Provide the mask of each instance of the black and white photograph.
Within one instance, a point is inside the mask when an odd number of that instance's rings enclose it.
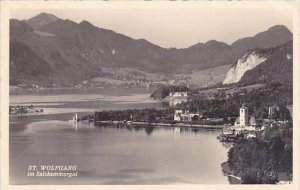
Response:
[[[299,163],[294,160],[299,154],[293,129],[295,111],[295,64],[299,57],[299,50],[295,51],[299,29],[295,24],[296,2],[217,2],[140,2],[135,4],[131,2],[103,2],[81,5],[85,2],[67,3],[64,7],[46,3],[3,6],[2,25],[7,26],[2,35],[1,64],[1,82],[6,81],[6,92],[9,98],[1,101],[1,107],[7,111],[6,124],[3,120],[5,114],[1,114],[1,134],[8,146],[2,146],[1,154],[7,148],[7,164],[2,164],[8,185],[17,187],[43,185],[103,185],[107,188],[124,185],[158,185],[165,187],[169,185],[221,185],[235,186],[262,185],[266,184],[294,189],[299,182]]]

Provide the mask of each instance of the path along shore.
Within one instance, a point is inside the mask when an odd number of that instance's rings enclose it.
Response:
[[[187,128],[208,129],[223,129],[224,126],[222,125],[205,125],[189,123],[174,123],[176,124],[168,123],[158,123],[152,122],[154,123],[145,122],[141,122],[123,121],[94,121],[95,125],[99,125],[103,124],[108,125],[125,125],[132,126],[130,125],[139,126],[146,126],[150,125],[156,127],[183,127]]]

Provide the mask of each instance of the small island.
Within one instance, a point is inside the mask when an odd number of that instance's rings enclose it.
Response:
[[[18,105],[14,106],[10,105],[9,108],[9,115],[21,115],[26,114],[43,113],[44,111],[45,110],[41,108],[37,108],[32,105],[28,106],[24,105]]]

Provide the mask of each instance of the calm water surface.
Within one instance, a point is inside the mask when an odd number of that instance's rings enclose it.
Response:
[[[64,92],[57,93],[19,94],[11,95],[10,104],[33,104],[45,109],[46,114],[29,116],[21,118],[10,116],[10,184],[17,184],[179,184],[186,183],[209,184],[228,184],[227,177],[223,176],[220,165],[227,159],[227,149],[218,142],[216,137],[221,131],[212,131],[202,130],[196,131],[184,129],[162,128],[130,128],[96,127],[92,124],[82,123],[76,125],[68,121],[76,110],[82,115],[86,112],[101,109],[117,109],[154,107],[159,108],[164,106],[160,103],[149,99],[149,92],[145,91],[111,92],[103,92],[76,93]],[[77,165],[78,177],[27,177],[28,165]]]

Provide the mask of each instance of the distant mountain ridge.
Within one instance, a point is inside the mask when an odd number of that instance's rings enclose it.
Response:
[[[288,29],[283,25],[277,25],[268,29],[268,30],[257,34],[253,37],[248,37],[240,39],[236,41],[230,45],[234,48],[242,50],[240,51],[245,51],[249,49],[260,48],[266,48],[275,47],[279,45],[283,44],[291,40],[292,40],[292,35]]]
[[[64,20],[47,13],[42,13],[32,18],[24,21],[10,19],[10,42],[13,49],[28,49],[27,54],[17,53],[18,50],[11,51],[10,58],[10,64],[15,65],[12,68],[10,78],[15,83],[21,83],[25,81],[31,81],[45,86],[45,81],[59,85],[72,85],[92,77],[97,77],[101,71],[101,67],[124,68],[131,68],[148,72],[165,74],[186,73],[195,70],[201,70],[234,63],[245,50],[262,47],[266,48],[280,45],[292,39],[292,33],[284,26],[276,26],[255,36],[238,40],[231,45],[213,40],[203,43],[199,43],[184,49],[168,48],[163,48],[142,39],[136,40],[113,31],[97,27],[87,21],[83,21],[79,23],[74,22],[68,19]],[[36,57],[35,61],[47,65],[48,70],[51,71],[48,76],[44,76],[45,80],[42,83],[36,75],[26,76],[26,72],[19,75],[22,70],[28,70],[29,64],[23,60],[28,60],[28,57]],[[36,71],[37,75],[44,72],[42,67],[40,72]],[[271,41],[269,37],[273,38]]]

